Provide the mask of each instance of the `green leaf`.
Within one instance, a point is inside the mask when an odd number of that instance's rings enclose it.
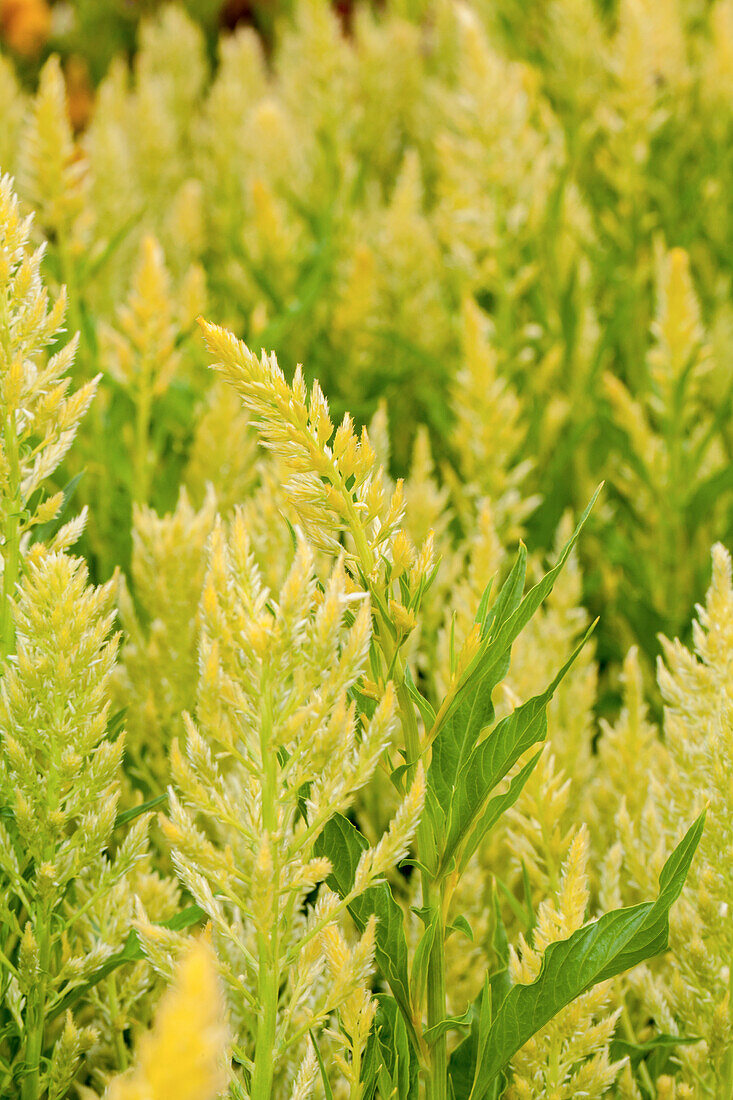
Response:
[[[484,642],[481,651],[464,678],[438,728],[433,725],[431,729],[432,749],[427,778],[425,813],[434,835],[436,851],[441,848],[445,832],[446,812],[451,802],[456,777],[467,755],[471,750],[482,729],[491,723],[495,714],[492,699],[493,689],[508,671],[510,654],[507,648],[504,663],[493,669],[496,679],[490,681],[484,673],[481,661],[488,643]],[[483,621],[482,634],[484,638],[491,624],[502,620],[519,605],[526,572],[526,549],[522,544],[517,559],[491,610],[486,614],[483,609],[486,591],[477,612]]]
[[[468,1098],[471,1091],[474,1076],[477,1057],[479,1024],[481,1005],[484,994],[484,990],[471,1007],[472,1019],[470,1033],[455,1047],[450,1056],[448,1066],[448,1077],[456,1097]]]
[[[377,917],[375,940],[375,960],[405,1018],[412,1039],[416,1042],[410,1007],[408,967],[408,952],[403,923],[403,914],[387,883],[372,885],[349,905],[349,911],[359,931],[363,932],[372,913]],[[354,825],[342,815],[337,814],[329,820],[316,842],[315,854],[329,859],[333,871],[327,880],[328,885],[342,897],[346,896],[353,887],[356,869],[362,852],[368,848],[368,842]]]
[[[432,706],[428,700],[419,691],[412,678],[409,667],[405,667],[404,682],[408,692],[418,708],[426,729],[430,729],[435,721],[436,715]]]
[[[566,1005],[592,987],[665,950],[668,943],[670,907],[680,895],[704,826],[704,813],[696,820],[667,861],[660,876],[660,888],[657,900],[609,912],[579,930],[568,939],[551,944],[545,952],[539,976],[532,985],[513,985],[495,1016],[489,1033],[488,1050],[481,1067],[481,1082],[490,1084],[518,1050]]]
[[[437,861],[442,844],[442,840],[446,832],[446,814],[447,806],[442,805],[434,789],[427,782],[425,793],[425,800],[423,812],[423,820],[430,828],[434,841],[429,851],[426,855],[425,861],[428,865],[430,877],[434,879],[437,875]]]
[[[467,918],[463,915],[459,915],[446,927],[446,939],[452,932],[459,932],[466,936],[469,940],[473,942],[474,938],[473,930]]]
[[[506,791],[490,800],[465,844],[460,863],[460,871],[464,871],[471,856],[478,848],[485,835],[510,807],[514,805],[527,782],[542,754],[541,749],[527,762],[512,780]]]
[[[483,1085],[477,1082],[477,1067],[482,1059],[490,1029],[493,997],[491,989],[491,982],[487,973],[485,979],[483,989],[470,1009],[471,1015],[471,1029],[469,1034],[451,1053],[448,1066],[448,1078],[452,1094],[459,1100],[497,1100],[502,1095],[504,1082],[501,1076],[492,1084]]]
[[[392,770],[390,774],[390,781],[400,795],[404,797],[406,793],[405,789],[404,778],[411,770],[411,766],[407,764],[403,763]]]
[[[155,809],[167,801],[168,795],[164,793],[156,796],[138,805],[121,812],[116,816],[114,828],[118,828],[127,824],[139,816],[150,811]]]
[[[483,593],[479,604],[475,618],[475,622],[479,623],[484,631],[489,608],[489,602],[493,585],[493,579],[490,580]],[[455,619],[455,612],[452,626],[453,627]]]
[[[479,1015],[477,1041],[476,1067],[469,1100],[481,1100],[483,1090],[480,1083],[478,1068],[482,1063],[485,1056],[493,1013],[495,999],[494,982],[494,975],[490,980],[487,973],[485,980],[479,1007]]]
[[[309,1030],[309,1034],[313,1047],[320,1072],[326,1100],[333,1100],[333,1094],[328,1077],[328,1075],[319,1048],[312,1030]]]
[[[429,1046],[433,1044],[438,1038],[452,1030],[466,1030],[471,1027],[473,1016],[473,1006],[469,1005],[465,1012],[460,1016],[456,1016],[448,1017],[423,1032],[423,1037]]]
[[[424,992],[426,987],[430,957],[435,943],[438,930],[441,926],[439,910],[427,909],[428,921],[415,951],[410,976],[410,994],[411,1004],[417,1008],[422,1004]]]
[[[523,858],[521,862],[522,870],[523,890],[526,913],[527,913],[527,934],[531,933],[535,926],[537,921],[533,905],[531,884],[527,864]]]
[[[519,921],[526,937],[535,925],[534,914],[527,903],[527,882],[523,881],[525,900],[524,907],[521,902],[503,880],[496,876],[495,879],[496,886],[503,896],[508,905]],[[525,871],[525,866],[524,861],[522,862],[523,872]]]
[[[81,258],[79,266],[79,278],[81,283],[86,283],[95,278],[123,243],[128,240],[129,235],[142,219],[144,215],[144,210],[138,210],[128,217],[117,230],[108,240],[99,254]]]
[[[696,486],[689,502],[688,509],[691,523],[698,524],[702,522],[704,517],[709,515],[711,509],[722,496],[728,494],[733,488],[733,465],[726,462],[722,469],[718,470]]]
[[[544,692],[521,705],[499,723],[491,733],[468,755],[455,779],[448,812],[448,827],[439,872],[444,872],[452,856],[472,831],[464,856],[468,859],[482,838],[507,808],[515,803],[539,756],[525,766],[506,792],[485,805],[491,792],[527,750],[545,738],[547,730],[546,708],[556,689],[577,657],[594,628],[593,624]]]
[[[109,741],[114,741],[123,730],[128,708],[122,707],[109,716],[106,726],[104,738]]]
[[[199,906],[194,904],[181,911],[172,918],[166,921],[160,923],[160,926],[172,931],[184,931],[196,924],[208,918],[207,912]],[[142,950],[140,957],[142,957]]]
[[[477,736],[493,719],[494,709],[491,697],[493,689],[508,669],[509,655],[507,650],[503,655],[506,659],[496,680],[487,680],[486,657],[490,650],[485,645],[465,677],[444,717],[433,743],[431,764],[428,775],[428,784],[435,792],[439,803],[448,806],[456,776]],[[501,621],[519,605],[526,572],[526,548],[521,546],[515,565],[500,591],[495,604],[487,616],[481,634],[485,637],[492,623]],[[495,663],[490,669],[496,674],[498,667]]]
[[[677,1046],[684,1045],[693,1045],[702,1041],[700,1037],[686,1037],[664,1034],[658,1034],[647,1042],[639,1044],[617,1039],[611,1042],[609,1050],[610,1058],[614,1061],[627,1057],[634,1068],[639,1065],[642,1061],[646,1062],[652,1080],[656,1079],[660,1074],[664,1073],[672,1053]]]
[[[492,944],[500,967],[492,973],[489,980],[490,1004],[490,1018],[492,1019],[501,1006],[511,988],[509,969],[510,954],[508,937],[502,916],[498,893],[495,883],[493,884],[492,895],[493,919],[493,929]]]
[[[409,1040],[404,1018],[394,998],[386,994],[378,994],[375,1020],[366,1045],[362,1068],[363,1100],[372,1100],[378,1090],[383,1100],[416,1100],[418,1093],[418,1062]]]
[[[527,550],[525,544],[520,540],[519,549],[516,561],[510,573],[502,587],[495,602],[487,612],[485,608],[486,592],[480,601],[475,622],[480,622],[482,636],[488,636],[495,627],[505,622],[509,615],[513,613],[520,605],[526,579]]]
[[[493,690],[506,674],[509,666],[512,644],[553,588],[555,582],[575,544],[600,491],[599,486],[555,565],[522,599],[521,595],[526,569],[526,549],[522,546],[516,562],[486,619],[481,647],[449,707],[437,732],[433,729],[432,759],[428,773],[428,789],[434,792],[436,805],[446,807],[451,804],[458,777],[482,732],[493,720],[494,710],[492,699]]]
[[[496,882],[494,880],[492,887],[493,927],[492,945],[496,954],[497,958],[504,968],[508,967],[510,959],[509,941],[505,926],[503,921]]]

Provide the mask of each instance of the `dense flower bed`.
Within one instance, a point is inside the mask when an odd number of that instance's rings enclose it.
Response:
[[[85,47],[85,4],[66,11],[72,53],[44,55],[61,36],[59,5],[4,3],[2,11],[0,183],[0,1097],[300,1097],[399,1098],[730,1097],[731,1088],[733,590],[728,544],[733,520],[730,201],[733,118],[733,3],[674,0],[395,1],[338,14],[323,0],[304,0],[215,39],[220,6],[165,7],[140,22],[135,48],[108,61]]]

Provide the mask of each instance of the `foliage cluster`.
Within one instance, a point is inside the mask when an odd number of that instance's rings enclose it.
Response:
[[[733,585],[728,550],[733,520],[730,252],[726,247],[733,97],[733,3],[676,0],[398,1],[356,8],[348,32],[324,0],[299,0],[276,27],[270,53],[251,27],[222,38],[213,62],[201,27],[176,5],[143,22],[133,62],[117,56],[99,82],[88,127],[75,134],[62,64],[51,55],[29,93],[10,59],[0,54],[0,805],[0,1098],[325,1100],[732,1097]]]

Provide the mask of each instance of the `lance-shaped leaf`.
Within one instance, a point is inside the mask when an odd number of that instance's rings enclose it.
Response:
[[[468,859],[488,830],[517,799],[537,760],[533,758],[513,780],[507,791],[486,803],[493,789],[510,771],[524,753],[538,742],[544,741],[547,731],[547,706],[559,684],[577,657],[595,626],[594,622],[545,691],[519,706],[498,724],[494,730],[476,746],[466,759],[457,777],[448,813],[448,829],[440,867],[443,872],[459,846],[469,838],[464,855]]]
[[[634,1069],[641,1063],[645,1063],[650,1076],[653,1080],[666,1071],[668,1063],[675,1052],[676,1047],[686,1045],[694,1045],[703,1041],[701,1037],[687,1037],[664,1034],[656,1034],[651,1040],[640,1044],[614,1038],[609,1047],[609,1056],[613,1062],[626,1057]]]
[[[515,804],[542,755],[542,748],[535,755],[531,757],[512,780],[505,791],[491,799],[462,847],[459,863],[459,873],[464,872],[472,855],[478,848],[483,838],[509,808]],[[442,861],[441,872],[449,865],[450,853]]]
[[[436,804],[449,807],[455,792],[458,776],[474,748],[482,732],[495,717],[491,695],[508,670],[513,643],[551,591],[575,544],[600,491],[599,486],[554,567],[521,599],[526,565],[526,551],[522,548],[515,564],[485,622],[480,649],[438,726],[432,730],[432,756],[427,778],[428,788],[434,792]]]
[[[455,778],[480,731],[493,721],[494,709],[492,698],[493,689],[509,668],[510,648],[505,650],[503,664],[499,665],[486,659],[491,647],[487,635],[491,623],[499,623],[519,606],[526,572],[526,549],[522,546],[516,562],[482,628],[482,643],[481,650],[469,669],[436,733],[434,726],[431,732],[433,739],[431,765],[428,774],[428,787],[434,791],[438,805],[448,806]],[[490,670],[496,678],[488,680]]]
[[[379,994],[375,997],[378,1006],[373,1026],[368,1039],[363,1059],[361,1080],[363,1091],[363,1100],[372,1100],[378,1093],[382,1100],[393,1097],[407,1100],[414,1100],[418,1094],[418,1062],[409,1040],[404,1018],[394,999],[386,994]]]
[[[381,973],[388,984],[404,1016],[412,1037],[414,1038],[410,1002],[408,967],[408,952],[403,923],[403,913],[393,896],[389,884],[379,883],[369,887],[349,905],[349,911],[359,931],[363,932],[371,915],[378,917],[375,935],[375,959]],[[327,880],[328,885],[343,898],[353,889],[356,870],[362,853],[368,848],[368,842],[355,826],[342,815],[336,814],[329,821],[316,842],[315,852],[317,856],[325,856],[331,863],[332,871]]]
[[[430,957],[433,950],[440,927],[440,912],[434,910],[416,947],[413,959],[410,980],[411,1003],[416,1007],[421,1005],[428,978]],[[430,916],[430,909],[426,912]]]
[[[579,930],[568,939],[551,944],[545,952],[539,976],[533,984],[512,986],[494,1017],[489,1033],[484,1060],[480,1068],[480,1080],[484,1088],[490,1084],[519,1049],[566,1005],[592,987],[665,950],[668,944],[670,908],[680,895],[702,832],[705,814],[696,820],[667,861],[660,876],[660,888],[657,900],[609,912]]]

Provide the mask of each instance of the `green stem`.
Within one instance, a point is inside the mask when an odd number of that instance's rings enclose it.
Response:
[[[273,841],[277,826],[276,788],[278,763],[276,754],[272,749],[272,714],[269,687],[265,681],[262,693],[260,744],[262,767],[262,818],[264,834],[272,844],[273,882],[273,911],[270,915],[270,936],[264,931],[258,931],[259,970],[258,985],[259,1017],[257,1026],[256,1045],[251,1090],[251,1100],[271,1100],[272,1091],[280,976],[278,931],[279,887],[279,872],[277,846]]]
[[[52,929],[53,900],[33,894],[31,907],[36,909],[36,919],[32,925],[38,949],[38,967],[37,978],[27,994],[24,1071],[21,1100],[38,1100],[47,1091],[42,1087],[41,1066],[44,1051],[46,1022],[51,1020],[50,1005],[55,991],[51,977],[54,940]],[[51,737],[46,765],[46,803],[50,811],[58,810],[61,804],[61,742]],[[55,843],[51,834],[41,834],[39,848],[33,853],[37,867],[54,860]],[[55,695],[51,728],[59,730],[62,726],[63,701]]]
[[[621,1021],[624,1032],[628,1040],[633,1044],[637,1044],[637,1038],[627,1006],[624,1001],[621,1014]],[[648,1091],[649,1096],[653,1098],[657,1096],[656,1088],[652,1080],[645,1062],[642,1060],[639,1064],[639,1074],[644,1084]]]
[[[113,1042],[119,1070],[124,1071],[129,1067],[128,1047],[125,1042],[123,1031],[119,1025],[119,1003],[115,978],[110,976],[107,982],[107,989],[111,1016],[112,1020]]]
[[[438,922],[435,938],[428,963],[427,986],[427,1023],[428,1029],[434,1028],[446,1019],[446,986],[445,973],[444,928],[441,902],[431,904],[429,895],[425,904],[437,914]],[[444,1031],[432,1044],[429,1071],[426,1090],[427,1100],[447,1100],[447,1056],[446,1035]]]
[[[436,934],[428,963],[427,988],[427,1028],[431,1029],[442,1023],[446,1017],[445,939],[442,888],[435,897],[435,879],[428,869],[438,863],[435,841],[430,824],[423,815],[417,829],[416,842],[417,857],[422,865],[421,876],[424,907],[431,912],[428,921],[437,920]],[[421,750],[414,704],[404,684],[404,673],[399,656],[395,662],[395,679],[410,773],[414,772]],[[446,1036],[444,1032],[432,1043],[427,1082],[427,1100],[447,1100],[447,1057]]]
[[[151,415],[151,395],[146,386],[139,395],[136,405],[135,432],[135,441],[133,457],[133,485],[132,490],[133,500],[138,503],[148,503],[150,487],[150,468],[148,460],[149,439]]]
[[[437,931],[428,963],[427,992],[427,1027],[432,1028],[446,1020],[446,991],[443,900],[442,895],[434,896],[435,888],[434,878],[427,867],[438,865],[435,842],[430,825],[423,816],[417,831],[416,842],[417,858],[423,865],[421,876],[424,907],[430,911],[430,919],[437,919]],[[388,668],[392,668],[392,678],[395,686],[404,738],[408,769],[406,779],[411,780],[422,752],[414,702],[405,685],[405,671],[399,651],[399,644],[392,645],[386,622],[377,637]],[[433,1043],[428,1064],[423,1067],[427,1074],[427,1100],[447,1100],[447,1054],[446,1037],[443,1033]],[[353,503],[353,499],[335,469],[335,480],[346,504],[350,528],[358,558],[367,583],[374,565],[374,556]],[[422,1050],[423,1063],[426,1058]]]
[[[38,979],[29,991],[25,1020],[26,1025],[25,1062],[21,1091],[21,1100],[38,1100],[41,1095],[41,1060],[43,1055],[47,976],[49,972],[51,942],[48,927],[47,915],[44,908],[39,914],[35,930],[39,951],[39,964]]]
[[[416,842],[417,857],[422,865],[421,873],[423,904],[430,913],[429,922],[437,921],[436,933],[428,964],[427,987],[427,1028],[432,1029],[446,1020],[445,939],[442,886],[436,896],[435,878],[427,868],[438,864],[435,840],[430,824],[423,815],[417,829]],[[414,704],[404,684],[404,671],[398,654],[394,664],[394,677],[401,716],[410,775],[414,772],[421,750]],[[447,1100],[447,1055],[446,1036],[443,1032],[432,1044],[427,1072],[427,1100]]]
[[[269,955],[267,938],[261,934],[258,938],[260,953],[259,990],[260,1012],[257,1029],[255,1059],[251,1090],[251,1100],[271,1100],[273,1073],[273,1055],[276,1033],[277,998],[278,990],[274,969]]]
[[[352,1049],[352,1081],[349,1094],[349,1100],[362,1100],[363,1092],[363,1084],[361,1080],[361,1049],[356,1042]]]
[[[404,682],[404,672],[399,656],[395,662],[394,675],[397,698],[401,717],[407,755],[408,773],[409,779],[413,777],[415,768],[421,754],[420,740],[414,705]]]

